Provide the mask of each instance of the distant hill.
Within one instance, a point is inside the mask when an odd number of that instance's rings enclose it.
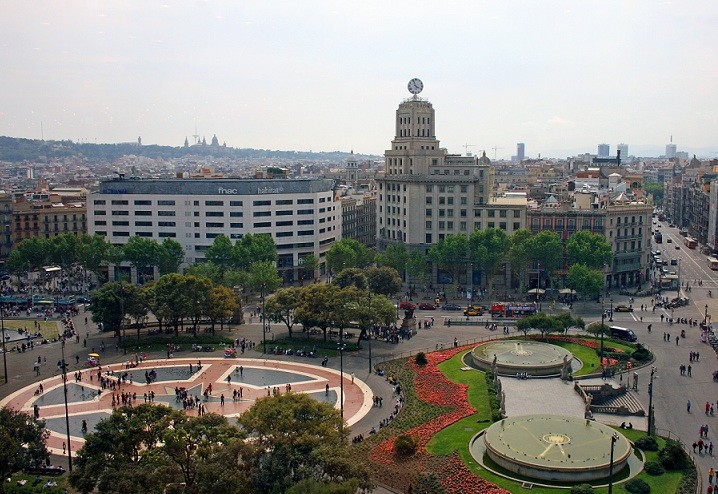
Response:
[[[29,161],[35,162],[73,156],[82,156],[92,161],[111,161],[122,156],[129,155],[144,156],[150,158],[177,158],[185,156],[201,156],[226,157],[238,159],[256,159],[269,158],[295,160],[321,160],[341,162],[348,157],[349,153],[340,151],[322,152],[287,151],[258,149],[204,146],[176,147],[153,145],[139,145],[132,143],[106,144],[76,143],[68,140],[62,141],[48,141],[0,136],[0,161],[14,162]],[[356,155],[358,160],[376,158],[368,155]]]

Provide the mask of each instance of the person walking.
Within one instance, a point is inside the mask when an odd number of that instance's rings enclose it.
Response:
[[[686,409],[687,407],[687,413],[690,413],[691,411],[691,403],[690,398],[687,402]]]

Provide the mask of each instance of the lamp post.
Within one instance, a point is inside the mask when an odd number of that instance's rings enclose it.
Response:
[[[67,365],[65,359],[65,352],[64,352],[66,340],[64,336],[61,344],[62,362],[63,393],[64,398],[65,420],[66,424],[67,442],[68,466],[68,470],[72,472],[71,437],[70,432],[68,406],[67,392],[68,394],[67,385],[67,378],[66,371]]]
[[[3,308],[4,307],[0,306],[0,324],[2,332],[2,345],[3,355],[4,377],[4,381],[6,385],[8,382],[8,376],[6,356],[6,335],[4,325],[4,317]]]
[[[611,296],[610,301],[610,307],[609,322],[613,322],[613,300]]]
[[[262,282],[261,289],[260,300],[262,304],[262,312],[261,316],[262,320],[263,338],[263,353],[265,354],[267,353],[266,342],[266,326],[265,303],[265,297],[264,292],[266,284]]]
[[[706,303],[705,308],[704,325],[705,326],[707,327],[708,311],[708,306]]]
[[[601,336],[600,359],[600,363],[601,367],[603,365],[604,343],[605,321],[605,315],[604,304],[602,301],[601,308],[602,306],[601,325]]]
[[[372,321],[373,323],[372,316],[373,312],[372,311],[372,295],[369,291],[369,326],[367,330],[368,351],[369,361],[369,373],[371,376],[372,370],[372,360],[371,341],[372,337],[371,333],[372,329]]]
[[[343,431],[344,419],[344,395],[343,372],[343,352],[346,346],[343,342],[343,331],[340,327],[338,348],[340,355],[340,403],[341,423],[341,427]]]
[[[612,494],[613,480],[613,472],[614,454],[614,450],[615,444],[619,438],[618,434],[614,432],[611,438],[610,462],[609,467],[609,475],[608,494]]]
[[[655,366],[651,368],[650,380],[648,388],[649,400],[648,423],[648,428],[647,435],[652,436],[655,428],[654,424],[655,416],[654,418],[653,399],[653,384],[656,370]]]
[[[122,334],[124,318],[125,313],[124,310],[124,289],[121,282],[117,281],[117,285],[120,301],[120,322],[118,332],[118,344],[122,342]]]

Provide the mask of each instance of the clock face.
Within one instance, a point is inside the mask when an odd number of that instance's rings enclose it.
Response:
[[[415,95],[419,93],[423,90],[423,84],[421,80],[417,78],[414,78],[410,80],[408,84],[408,88],[409,92]]]

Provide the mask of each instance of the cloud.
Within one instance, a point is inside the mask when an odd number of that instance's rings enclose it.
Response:
[[[554,125],[561,125],[559,126],[569,125],[573,123],[569,120],[564,118],[557,115],[554,115],[546,121],[547,124]]]

